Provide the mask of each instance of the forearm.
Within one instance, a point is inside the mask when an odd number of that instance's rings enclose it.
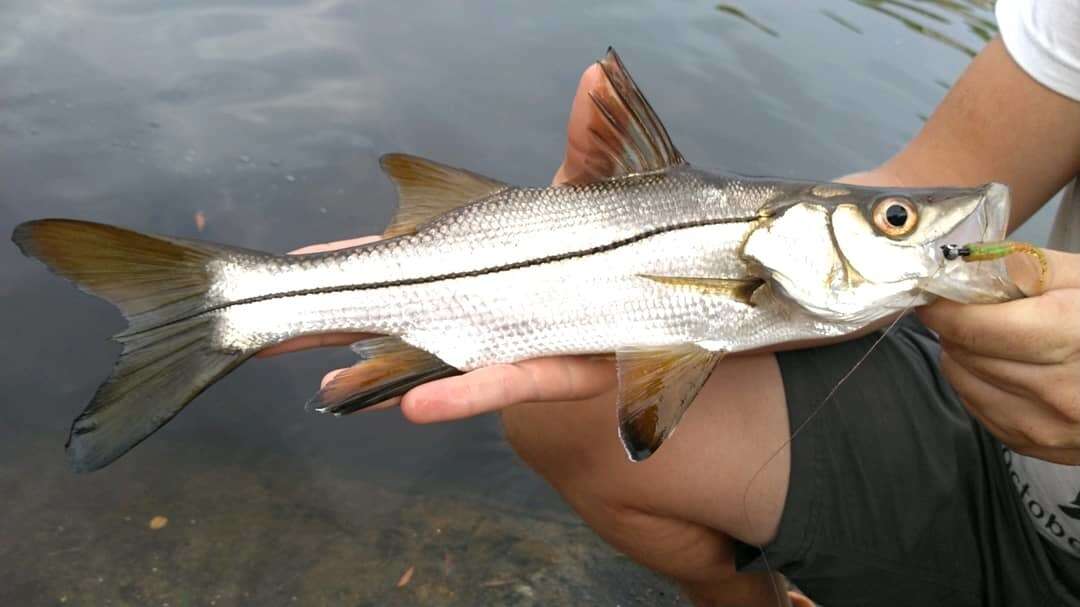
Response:
[[[914,139],[893,157],[878,167],[843,179],[851,183],[911,187],[952,185],[971,186],[993,181],[1005,183],[1012,191],[1011,228],[1019,226],[1080,171],[1080,103],[1053,92],[1033,79],[1014,62],[999,39],[994,39],[972,62]]]

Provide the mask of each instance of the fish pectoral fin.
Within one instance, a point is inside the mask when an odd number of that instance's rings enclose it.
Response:
[[[631,460],[640,462],[652,455],[673,432],[685,412],[724,353],[710,351],[693,344],[685,344],[666,348],[650,349],[629,348],[617,350],[618,404],[619,436]]]
[[[748,305],[752,305],[752,296],[757,289],[765,283],[762,279],[754,278],[739,279],[700,277],[687,277],[641,274],[640,276],[658,283],[675,287],[696,289],[704,293],[726,297]]]
[[[588,93],[596,111],[596,117],[588,121],[588,135],[594,148],[603,151],[607,161],[588,166],[585,181],[600,181],[615,177],[661,170],[686,162],[672,142],[663,124],[640,90],[614,50],[609,48],[605,57],[598,62],[604,77],[601,83]]]
[[[399,196],[399,209],[394,219],[383,234],[386,238],[415,232],[422,225],[447,212],[509,187],[507,184],[467,171],[406,154],[388,154],[380,157],[380,165],[396,185]]]
[[[409,345],[397,337],[383,336],[372,338],[355,343],[351,347],[362,359],[355,365],[338,373],[309,400],[306,406],[307,410],[338,415],[345,415],[397,399],[413,388],[434,380],[459,374],[458,370],[428,352]]]

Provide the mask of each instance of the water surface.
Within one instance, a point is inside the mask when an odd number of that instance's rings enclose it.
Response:
[[[687,157],[700,166],[784,177],[831,178],[886,159],[912,135],[992,29],[992,16],[982,2],[849,2],[530,2],[162,1],[78,2],[6,0],[0,13],[0,227],[46,216],[75,217],[273,251],[380,231],[394,208],[393,189],[377,168],[378,155],[395,150],[418,154],[520,184],[544,184],[561,159],[565,118],[580,72],[610,44],[618,49]],[[78,292],[8,246],[0,248],[0,320],[3,324],[0,427],[0,605],[273,605],[680,604],[670,585],[633,565],[597,540],[543,483],[516,462],[492,416],[444,425],[412,427],[395,411],[338,419],[306,414],[301,406],[327,368],[351,362],[347,352],[313,352],[251,362],[204,394],[166,428],[102,473],[76,477],[67,470],[62,447],[68,426],[111,367],[118,346],[105,341],[123,322],[108,305]],[[169,518],[164,529],[148,528],[153,516]]]

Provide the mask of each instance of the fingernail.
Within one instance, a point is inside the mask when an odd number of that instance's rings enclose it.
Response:
[[[320,388],[325,388],[330,382],[342,372],[345,370],[341,369],[336,369],[324,375],[325,376],[321,379]]]

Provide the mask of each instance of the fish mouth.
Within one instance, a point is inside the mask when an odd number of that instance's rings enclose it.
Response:
[[[975,242],[997,241],[1005,238],[1010,206],[1010,194],[1007,186],[999,183],[991,183],[981,187],[975,209],[971,212],[950,231],[935,241],[937,247],[950,244],[962,245]]]
[[[1012,300],[1022,295],[1020,290],[1010,278],[1002,260],[971,262],[960,259],[947,259],[942,249],[944,245],[964,245],[972,243],[1004,240],[1006,235],[1010,206],[1010,193],[1008,187],[999,183],[990,183],[979,189],[979,195],[973,198],[974,208],[947,233],[931,241],[931,253],[938,268],[919,286],[925,291],[961,303],[992,303]]]

